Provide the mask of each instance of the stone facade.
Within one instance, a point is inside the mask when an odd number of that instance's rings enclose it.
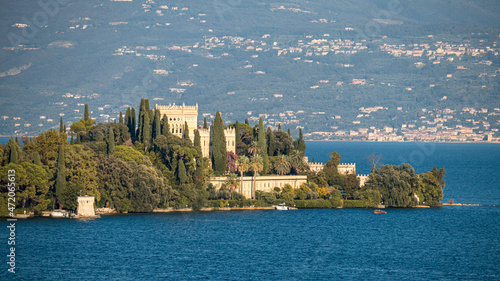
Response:
[[[257,176],[255,183],[255,190],[258,191],[271,192],[276,187],[282,188],[286,184],[290,184],[294,188],[299,188],[301,184],[306,183],[307,181],[307,175],[287,175],[285,176],[273,175],[271,176]],[[245,198],[250,199],[252,192],[253,177],[243,177],[243,182],[241,190],[238,188],[238,192],[245,196]],[[224,177],[214,177],[210,178],[210,183],[212,183],[216,189],[219,189],[224,182],[228,178]]]
[[[319,172],[322,171],[325,165],[324,163],[320,163],[314,162],[314,163],[307,161],[309,160],[307,156],[304,156],[304,163],[305,161],[308,165],[310,170],[315,172]]]
[[[369,175],[357,175],[357,177],[360,181],[360,187],[363,187],[368,180]]]
[[[188,106],[184,105],[180,106],[173,104],[163,106],[161,105],[155,105],[155,109],[159,110],[161,118],[166,114],[168,119],[170,129],[172,134],[182,138],[184,133],[185,122],[187,122],[188,127],[189,131],[189,136],[192,141],[194,141],[194,130],[198,128],[197,115],[198,117],[198,105],[192,106]]]
[[[339,164],[337,168],[339,173],[342,174],[346,175],[351,174],[356,174],[356,164],[354,163],[342,164],[343,163]],[[304,155],[304,160],[308,165],[310,170],[315,172],[319,172],[323,170],[325,163],[313,163],[308,161],[308,157]],[[368,179],[368,175],[357,175],[357,177],[360,181],[360,185],[362,188]]]
[[[78,204],[77,211],[78,216],[83,217],[95,217],[94,204],[95,198],[92,196],[79,196],[77,199]]]
[[[192,106],[187,106],[183,104],[182,106],[172,105],[170,104],[166,106],[156,105],[155,109],[160,111],[161,118],[165,114],[169,121],[170,128],[173,134],[179,137],[183,137],[185,122],[187,122],[190,140],[194,142],[194,129],[199,129],[201,145],[203,157],[211,157],[211,151],[212,127],[207,129],[199,128],[198,121],[198,105]],[[226,147],[227,151],[236,152],[235,143],[235,128],[228,128],[224,130],[226,141]]]
[[[346,175],[351,174],[356,174],[356,165],[355,163],[341,164],[343,163],[339,164],[337,168],[339,173],[342,174]]]

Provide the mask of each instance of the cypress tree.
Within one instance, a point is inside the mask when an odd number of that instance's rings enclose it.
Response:
[[[248,119],[245,119],[245,124],[249,125],[249,123]]]
[[[34,164],[38,166],[41,166],[42,165],[39,153],[37,152],[35,152],[34,159]]]
[[[75,144],[80,144],[81,143],[81,139],[80,132],[78,132],[76,137]]]
[[[131,108],[127,107],[124,119],[124,124],[126,125],[130,132],[130,109]]]
[[[237,146],[239,145],[241,141],[241,137],[240,126],[238,121],[236,121],[235,126],[235,147],[239,147]]]
[[[198,155],[197,156],[197,161],[201,161],[202,154],[201,145],[201,138],[198,130],[195,130],[194,133],[194,146],[197,151]]]
[[[63,119],[64,118],[60,117],[60,133],[63,133],[64,131]]]
[[[155,139],[159,136],[161,135],[161,126],[160,115],[159,110],[156,110],[155,113],[153,124],[153,139]]]
[[[205,116],[204,121],[203,128],[206,129],[208,128],[207,123],[206,117]]]
[[[71,133],[71,137],[70,144],[73,145],[74,143],[74,138],[73,133]]]
[[[59,147],[57,165],[57,174],[56,181],[55,185],[56,197],[59,202],[60,206],[64,202],[64,198],[63,197],[65,192],[66,186],[66,173],[65,169],[64,152],[64,148],[61,144]]]
[[[291,133],[289,127],[287,131],[287,132],[290,137],[291,135]]]
[[[178,179],[180,183],[180,185],[186,184],[188,180],[186,171],[184,163],[182,159],[179,159],[178,166]]]
[[[144,99],[141,99],[141,101],[138,116],[137,131],[136,135],[139,141],[141,142],[145,141],[143,139],[143,135],[142,130],[143,132],[144,117],[145,107],[145,103]]]
[[[189,140],[190,140],[189,134],[189,130],[188,126],[187,121],[185,121],[184,128],[183,138]]]
[[[88,104],[85,104],[84,116],[84,120],[87,121],[90,119],[89,114],[89,108]]]
[[[263,174],[267,173],[269,165],[269,161],[267,151],[267,144],[266,133],[264,127],[262,118],[259,118],[259,123],[258,140],[258,144],[261,151],[261,156],[263,160]]]
[[[4,165],[11,163],[18,164],[19,162],[20,154],[19,156],[20,150],[20,148],[15,140],[11,137],[10,137],[9,141],[6,145],[6,146],[4,154]]]
[[[131,125],[130,130],[131,138],[135,138],[137,137],[136,132],[136,115],[135,108],[132,108],[131,111]]]
[[[144,115],[143,119],[142,119],[143,121],[141,133],[142,133],[141,138],[142,142],[145,144],[149,143],[151,140],[151,129],[149,117],[149,113],[147,111]]]
[[[166,117],[166,113],[163,117],[163,121],[162,134],[163,135],[166,137],[168,137],[170,134],[171,133],[170,130],[167,115]]]
[[[107,144],[107,154],[113,154],[115,143],[115,138],[114,133],[112,127],[110,127],[109,130],[109,132]]]
[[[268,145],[268,155],[270,156],[274,156],[274,153],[276,149],[276,138],[273,132],[269,126],[267,131]]]
[[[64,125],[63,128],[63,132],[66,133],[66,125]]]
[[[279,122],[278,126],[278,130],[281,130],[281,124]]]
[[[122,112],[120,111],[119,119],[119,123],[122,124],[124,123],[123,116]]]
[[[303,139],[302,129],[300,127],[299,132],[299,138],[297,142],[298,146],[297,148],[301,153],[303,155],[305,154],[306,146],[305,141]]]
[[[202,188],[204,185],[204,181],[203,183],[204,178],[203,165],[203,156],[201,146],[201,138],[198,130],[194,130],[194,146],[197,151],[196,162],[196,169],[194,174],[194,178],[195,186],[198,188]]]
[[[222,174],[227,170],[227,154],[226,141],[224,133],[224,128],[223,121],[219,112],[217,111],[213,127],[212,163],[213,163],[214,170]]]

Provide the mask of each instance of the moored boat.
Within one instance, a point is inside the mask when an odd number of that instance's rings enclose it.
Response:
[[[289,210],[289,207],[284,204],[286,203],[282,203],[280,204],[275,207],[277,211],[278,210]]]
[[[377,214],[385,214],[388,212],[380,210],[375,210],[374,213]]]
[[[54,210],[54,211],[50,213],[50,216],[54,218],[64,218],[68,216],[66,215],[69,215],[61,210]]]

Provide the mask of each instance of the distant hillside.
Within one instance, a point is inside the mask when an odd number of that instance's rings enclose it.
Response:
[[[275,127],[279,123],[295,132],[302,126],[308,138],[323,138],[340,131],[352,136],[363,135],[390,127],[398,134],[405,128],[439,131],[466,127],[486,138],[488,134],[499,136],[500,121],[499,70],[500,1],[478,1],[424,0],[414,1],[324,0],[296,2],[226,0],[194,1],[64,1],[56,6],[42,7],[35,1],[6,1],[0,9],[0,100],[0,135],[23,134],[33,135],[53,127],[57,129],[60,115],[68,125],[83,116],[83,104],[90,103],[91,117],[102,123],[111,120],[128,106],[138,106],[140,99],[146,97],[153,103],[163,104],[174,103],[199,104],[201,121],[204,115],[210,120],[218,109],[226,122],[242,121],[247,118],[253,122],[261,115],[267,124]]]

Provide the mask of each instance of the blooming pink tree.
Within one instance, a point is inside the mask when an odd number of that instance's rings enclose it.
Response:
[[[234,153],[231,151],[229,151],[227,155],[228,170],[231,172],[233,172],[237,171],[237,162],[238,156]]]

